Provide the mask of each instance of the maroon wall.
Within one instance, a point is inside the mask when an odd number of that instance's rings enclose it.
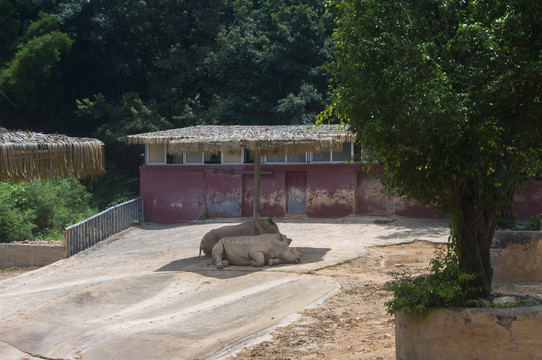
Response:
[[[306,215],[310,217],[334,217],[345,216],[357,212],[354,208],[354,190],[356,169],[362,171],[362,166],[357,164],[353,165],[341,164],[323,164],[321,165],[309,165],[315,168],[308,170],[307,181],[307,206]]]
[[[206,211],[206,198],[205,171],[203,166],[184,166],[168,165],[166,166],[142,166],[140,169],[140,191],[144,201],[144,210],[145,218],[153,222],[162,223],[173,223],[179,220],[195,219]]]
[[[339,217],[355,213],[363,215],[397,215],[409,217],[426,218],[439,216],[438,212],[431,208],[424,207],[411,200],[392,198],[385,193],[379,180],[369,176],[360,164],[294,164],[290,165],[261,165],[261,215],[276,217],[301,214],[310,217]],[[193,220],[206,213],[219,217],[251,217],[253,209],[253,165],[144,165],[140,168],[141,182],[141,195],[144,199],[145,218],[149,221],[160,223],[173,223],[180,221]],[[515,214],[519,220],[525,221],[542,212],[542,181],[534,185],[518,189],[515,198]]]
[[[542,214],[542,181],[535,182],[537,183],[524,186],[517,189],[514,195],[514,214],[516,218],[523,221],[527,221],[531,219],[534,215]]]

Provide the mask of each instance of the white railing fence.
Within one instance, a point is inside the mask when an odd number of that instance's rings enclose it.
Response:
[[[93,216],[79,223],[70,226],[64,229],[64,244],[66,251],[66,257],[70,257],[87,248],[92,246],[106,238],[132,226],[134,222],[143,220],[143,199],[140,197],[135,199],[116,205]]]

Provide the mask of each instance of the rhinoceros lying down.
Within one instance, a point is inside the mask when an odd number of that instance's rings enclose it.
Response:
[[[213,247],[220,239],[226,237],[268,234],[279,234],[280,232],[276,223],[270,218],[265,217],[260,219],[254,227],[254,220],[249,220],[237,225],[224,226],[207,232],[203,237],[200,243],[200,249],[199,256],[201,256],[202,250],[206,256],[210,255]],[[256,227],[257,233],[254,230]]]
[[[288,243],[292,240],[281,234],[262,234],[264,235],[250,236],[226,237],[219,240],[212,250],[213,263],[219,269],[229,265],[249,265],[257,267],[261,267],[265,264],[272,265],[283,263],[299,263],[303,251],[290,248]]]

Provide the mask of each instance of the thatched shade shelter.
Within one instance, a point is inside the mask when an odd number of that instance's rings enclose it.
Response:
[[[336,125],[323,125],[319,126],[311,125],[263,126],[197,126],[127,136],[127,144],[167,144],[168,153],[181,154],[186,152],[223,153],[239,153],[243,147],[254,153],[254,218],[258,219],[260,208],[260,156],[271,155],[283,155],[309,152],[342,151],[342,142],[353,141],[354,135]]]
[[[342,143],[353,139],[353,134],[341,129],[336,125],[323,125],[316,127],[312,125],[263,126],[210,126],[202,125],[127,136],[127,144],[167,144],[169,153],[197,152],[216,153],[222,152],[231,153],[239,152],[240,148],[245,148],[255,153],[259,151],[261,156],[268,155],[285,155],[291,153],[338,151],[342,150]]]
[[[26,131],[9,131],[0,127],[0,180],[30,180],[37,177],[45,179],[61,176],[72,175],[80,178],[99,175],[105,173],[103,143],[99,140],[88,138],[77,138],[56,134],[44,134]]]

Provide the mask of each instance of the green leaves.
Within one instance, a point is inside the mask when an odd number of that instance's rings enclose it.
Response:
[[[474,274],[463,270],[459,267],[457,258],[451,253],[444,254],[441,252],[437,252],[437,256],[431,261],[431,273],[414,278],[408,274],[402,273],[390,273],[394,279],[387,284],[394,295],[393,299],[385,303],[390,315],[398,311],[402,311],[406,313],[412,313],[421,314],[427,309],[434,307],[442,307],[455,308],[464,307],[469,299],[475,299],[479,297],[482,289],[472,285],[480,278],[480,274]]]
[[[304,123],[324,108],[324,99],[327,86],[327,79],[320,67],[329,58],[326,47],[326,41],[332,29],[332,13],[325,12],[324,1],[273,1],[254,2],[238,1],[233,5],[233,18],[219,32],[216,37],[218,46],[213,48],[205,60],[207,73],[212,82],[210,89],[215,94],[211,98],[204,92],[199,92],[199,99],[204,110],[200,117],[206,123],[216,122],[235,124],[281,124]]]
[[[62,71],[61,60],[70,52],[73,42],[67,34],[58,30],[59,24],[56,19],[45,13],[40,13],[38,20],[31,22],[23,35],[10,39],[12,43],[10,48],[15,50],[12,54],[5,54],[5,67],[0,67],[0,115],[3,127],[30,128],[42,122],[54,113],[56,122],[60,113],[64,97],[61,89]]]
[[[9,60],[16,45],[16,41],[20,26],[20,20],[16,16],[16,7],[8,0],[0,0],[0,69],[5,61]]]
[[[78,222],[92,215],[97,211],[90,206],[91,197],[86,190],[76,179],[66,178],[53,181],[44,181],[37,179],[31,182],[14,183],[5,181],[0,183],[0,238],[4,242],[27,240],[36,238],[43,239],[53,239],[58,240],[64,227]]]
[[[51,32],[31,39],[25,44],[21,46],[15,57],[9,64],[7,68],[3,70],[0,76],[0,82],[26,100],[35,95],[35,91],[42,89],[59,77],[59,72],[58,63],[62,55],[71,49],[72,42],[67,35],[58,31]]]
[[[131,134],[164,130],[172,125],[168,122],[153,109],[156,105],[152,103],[149,105],[144,103],[137,93],[127,93],[123,95],[121,100],[116,102],[108,102],[102,94],[98,94],[94,96],[93,101],[87,98],[80,100],[76,100],[77,108],[76,114],[84,119],[101,119],[101,122],[110,122],[101,126],[98,130],[96,135],[100,137],[106,144],[115,143],[120,143],[124,144],[126,135]]]

